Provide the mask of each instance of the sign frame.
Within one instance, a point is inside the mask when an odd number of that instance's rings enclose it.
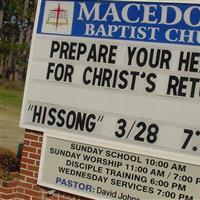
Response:
[[[28,64],[28,66],[31,66],[32,64],[33,50],[34,50],[36,38],[37,32],[38,21],[40,12],[41,1],[38,1],[37,7],[36,10],[35,20],[33,30],[31,45],[29,57]],[[23,97],[21,113],[19,125],[22,127],[24,127],[24,123],[23,122],[25,106],[25,101],[27,97],[28,89],[28,80],[30,80],[30,67],[28,67],[27,70],[26,83],[24,89],[24,93]],[[195,0],[157,0],[153,2],[160,3],[176,3],[193,4],[200,4],[200,2],[199,2]],[[128,2],[152,2],[152,0],[125,0]],[[34,126],[29,125],[28,128],[33,129],[34,131]],[[121,0],[114,0],[117,1],[123,1]],[[111,1],[109,0],[104,0],[107,1]],[[169,44],[167,45],[171,45],[173,44]],[[72,1],[74,0],[70,0]]]
[[[143,148],[136,145],[133,148],[135,152],[138,149],[142,148],[142,151],[145,152],[145,155],[152,155],[152,153],[155,157],[159,157],[169,158],[173,155],[176,159],[177,161],[181,161],[185,160],[185,155],[182,155],[171,152],[167,152],[160,150],[157,149],[155,150]],[[20,126],[23,127],[34,130],[42,131],[47,132],[45,131],[49,131],[49,129],[41,128],[43,129],[36,129],[35,126],[28,124],[30,125],[24,125],[23,119],[25,118],[25,105],[28,94],[29,83],[26,83],[25,88],[24,96],[23,101],[22,112],[20,120]],[[31,58],[33,57],[33,50],[35,46],[36,36],[37,23],[39,15],[40,9],[39,10],[41,2],[39,0],[38,2],[38,7],[35,22],[33,36],[31,48],[29,63],[28,65],[31,66],[33,61],[32,60]],[[187,155],[187,162],[190,162],[194,164],[200,164],[200,161],[197,157],[189,155],[188,157]],[[158,3],[168,3],[166,2],[173,3],[183,3],[183,1],[184,0],[170,0],[166,1],[162,0],[159,0],[155,2]],[[200,2],[196,2],[195,0],[190,1],[188,0],[186,1],[184,1],[184,4],[190,4],[194,3],[196,4],[200,4]],[[145,0],[147,1],[139,0],[129,0],[126,2],[153,2],[150,0]],[[30,72],[30,66],[28,69],[27,76],[27,80],[30,80],[31,75]],[[92,139],[88,137],[84,136],[84,140],[86,137],[88,141],[89,140],[95,141],[95,139]],[[113,142],[111,140],[107,145],[113,144]],[[126,146],[130,146],[127,144],[120,144],[123,146],[128,145]],[[62,132],[61,132],[56,133],[62,135]],[[82,138],[83,139],[81,136],[77,136],[78,138]],[[118,148],[119,148],[119,143],[117,144]],[[73,137],[76,138],[76,136]],[[121,0],[116,0],[119,1]],[[108,1],[110,0],[106,0]]]

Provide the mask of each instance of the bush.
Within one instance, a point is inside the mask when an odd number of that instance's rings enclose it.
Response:
[[[3,152],[0,152],[0,170],[3,177],[6,176],[7,176],[12,172],[18,172],[20,167],[20,161],[14,153],[7,151]]]

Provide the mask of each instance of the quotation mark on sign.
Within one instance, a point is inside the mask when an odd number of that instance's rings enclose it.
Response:
[[[100,115],[97,120],[97,121],[102,122],[104,117],[103,115]]]
[[[34,107],[35,106],[30,104],[28,108],[28,111],[32,111]]]

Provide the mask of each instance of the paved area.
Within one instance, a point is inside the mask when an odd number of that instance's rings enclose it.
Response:
[[[20,108],[14,108],[6,107],[2,105],[0,105],[0,147],[2,147],[10,150],[15,153],[16,153],[18,152],[18,148],[20,143],[23,143],[23,139],[24,131],[23,129],[19,128]]]

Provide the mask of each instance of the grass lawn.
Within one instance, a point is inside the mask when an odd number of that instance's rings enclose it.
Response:
[[[22,97],[23,93],[22,91],[7,89],[3,87],[0,87],[0,105],[1,105],[14,108],[19,108],[17,109],[21,108]]]
[[[23,142],[23,133],[24,133],[23,129],[19,128],[19,122],[21,107],[23,92],[18,90],[7,89],[4,87],[0,86],[0,147],[2,147],[10,150],[16,153],[18,149],[18,145]]]

